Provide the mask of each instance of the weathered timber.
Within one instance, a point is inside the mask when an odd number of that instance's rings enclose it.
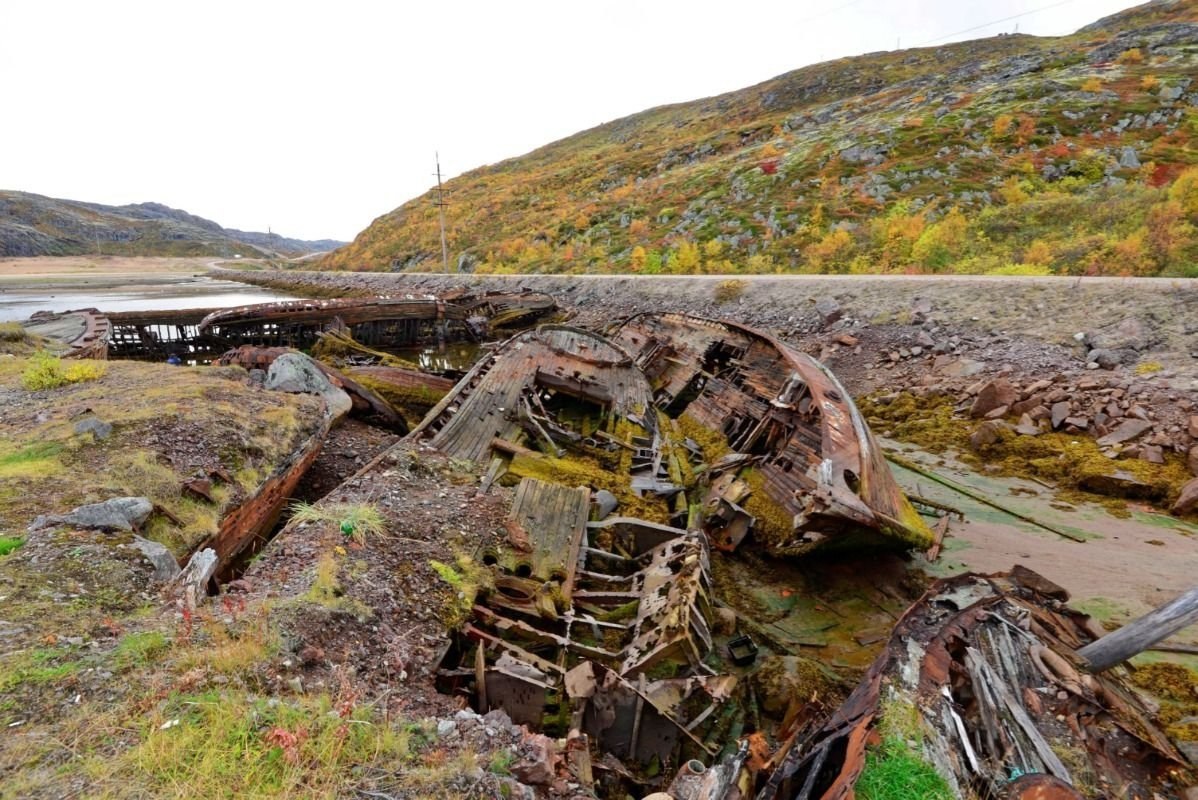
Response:
[[[1101,672],[1125,661],[1163,640],[1174,633],[1198,621],[1198,587],[1194,587],[1166,604],[1144,615],[1082,648],[1078,653],[1085,661],[1092,672]]]

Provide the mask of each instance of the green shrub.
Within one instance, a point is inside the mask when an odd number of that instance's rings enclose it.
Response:
[[[6,556],[22,546],[24,543],[24,537],[12,537],[6,536],[0,538],[0,557]]]

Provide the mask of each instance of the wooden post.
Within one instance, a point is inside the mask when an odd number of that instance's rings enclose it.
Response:
[[[1169,603],[1142,616],[1079,650],[1078,654],[1084,659],[1092,672],[1100,672],[1125,661],[1185,627],[1198,621],[1198,587],[1194,587]]]

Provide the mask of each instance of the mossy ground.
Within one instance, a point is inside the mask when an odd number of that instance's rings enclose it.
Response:
[[[1132,676],[1132,682],[1152,695],[1160,702],[1159,720],[1166,726],[1166,732],[1178,741],[1198,742],[1198,722],[1193,721],[1198,717],[1198,671],[1179,664],[1159,662],[1137,666]]]
[[[258,487],[258,481],[286,459],[319,424],[318,401],[310,397],[262,391],[230,379],[221,370],[203,367],[184,368],[134,362],[110,362],[102,376],[88,381],[35,391],[24,390],[19,381],[32,362],[17,357],[0,363],[0,386],[17,394],[6,436],[0,444],[0,531],[21,531],[39,514],[62,513],[75,506],[123,495],[144,495],[176,516],[181,524],[159,514],[152,519],[146,533],[168,545],[178,556],[185,556],[195,544],[214,533],[223,510]],[[181,483],[199,471],[220,466],[245,481],[229,485],[216,481],[213,504],[184,495]],[[89,415],[114,426],[109,438],[98,441],[92,433],[75,434],[75,421]]]
[[[1118,515],[1126,512],[1123,500],[1085,491],[1081,486],[1088,477],[1113,475],[1116,471],[1127,472],[1149,487],[1158,502],[1166,506],[1176,499],[1182,486],[1192,478],[1182,458],[1170,453],[1166,455],[1166,464],[1159,465],[1138,459],[1112,459],[1106,456],[1092,437],[1055,432],[1032,436],[1021,435],[1009,430],[999,430],[997,441],[974,450],[968,439],[980,423],[957,416],[954,412],[955,397],[933,393],[921,397],[909,392],[889,396],[888,402],[879,402],[876,396],[861,398],[857,404],[873,428],[894,439],[914,444],[932,453],[951,452],[964,463],[983,471],[1001,475],[1028,478],[1051,484],[1065,500],[1084,499],[1101,504]]]

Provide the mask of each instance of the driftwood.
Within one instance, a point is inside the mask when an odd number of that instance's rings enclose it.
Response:
[[[1148,613],[1113,632],[1082,648],[1078,652],[1093,672],[1100,672],[1123,662],[1198,620],[1198,587],[1194,587],[1169,603]]]

